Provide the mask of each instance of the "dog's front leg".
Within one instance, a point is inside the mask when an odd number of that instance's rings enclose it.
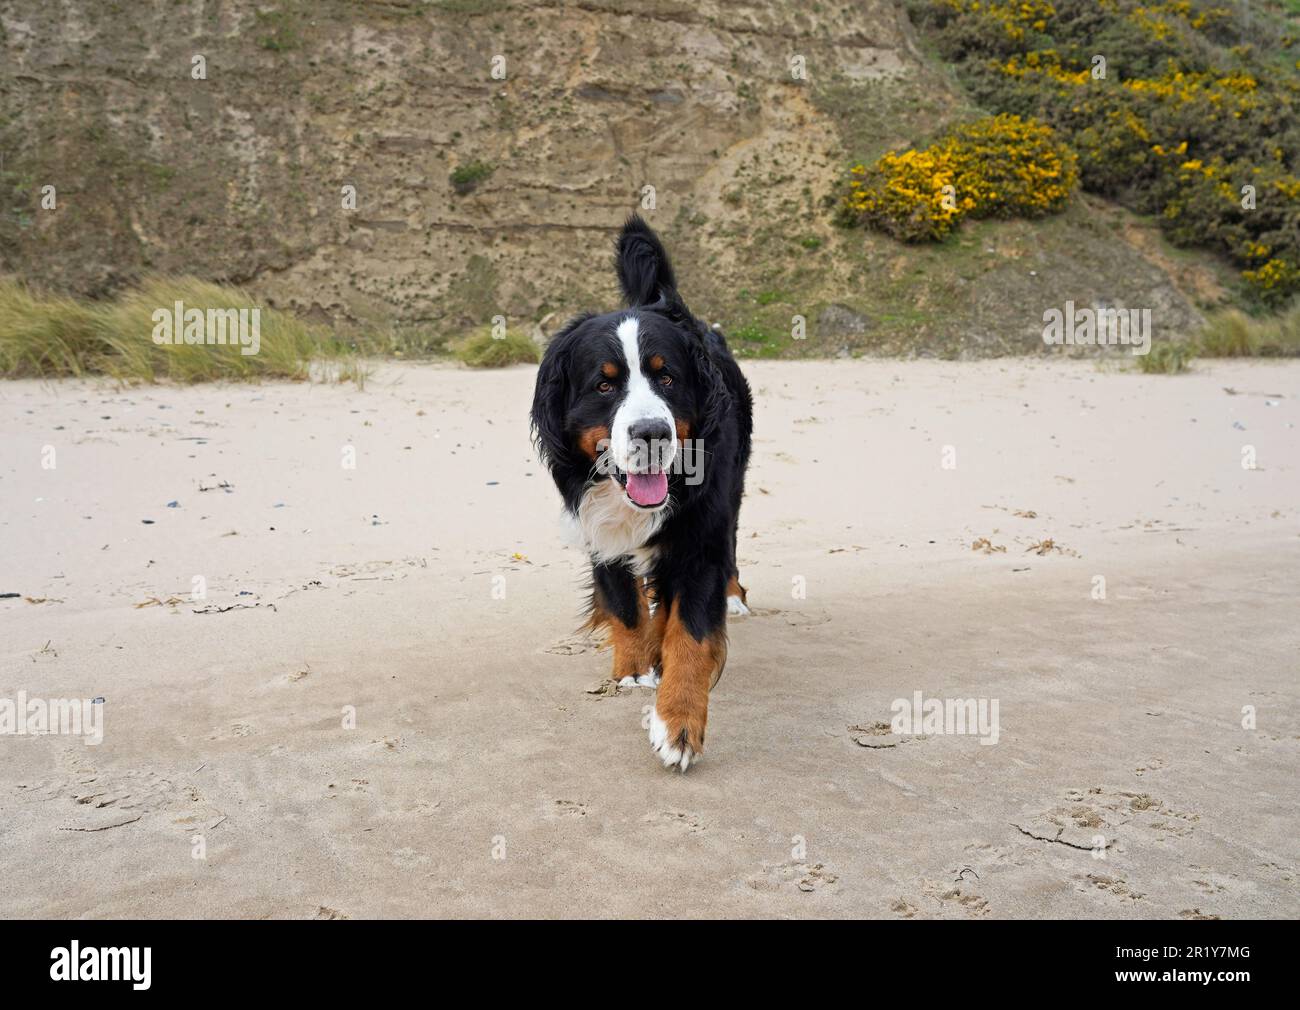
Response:
[[[721,675],[727,656],[725,580],[720,573],[716,578],[691,580],[675,588],[670,598],[661,599],[660,610],[666,610],[662,647],[662,673],[654,708],[650,715],[649,736],[653,749],[667,767],[678,767],[684,772],[700,755],[703,749],[710,690]]]

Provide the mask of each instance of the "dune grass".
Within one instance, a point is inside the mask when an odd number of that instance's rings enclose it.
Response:
[[[1187,371],[1190,363],[1196,354],[1196,347],[1190,343],[1178,342],[1161,342],[1152,346],[1148,354],[1135,357],[1133,360],[1138,370],[1146,374],[1177,374]]]
[[[433,322],[407,322],[381,316],[355,322],[344,321],[335,328],[335,339],[365,358],[393,358],[410,360],[439,359],[449,356],[448,342],[452,337],[445,327]]]
[[[293,379],[358,379],[360,370],[352,355],[326,332],[288,314],[262,306],[244,290],[190,278],[155,278],[111,301],[92,303],[38,293],[14,281],[0,281],[0,376],[49,378],[100,375],[124,381],[189,383],[220,380]],[[184,343],[179,333],[176,344],[155,343],[156,311],[171,313],[177,301],[186,309],[220,312],[260,309],[258,353],[244,355],[239,344]]]
[[[1300,357],[1300,301],[1285,311],[1276,315],[1260,317],[1251,316],[1236,309],[1228,309],[1211,314],[1198,337],[1199,354],[1206,357]]]
[[[1149,354],[1135,359],[1136,366],[1142,372],[1152,374],[1176,374],[1187,371],[1193,358],[1269,358],[1300,357],[1300,302],[1295,302],[1288,308],[1276,314],[1254,316],[1235,308],[1226,308],[1210,313],[1199,333],[1192,339],[1182,343],[1167,342],[1154,345]]]
[[[471,368],[497,368],[520,363],[536,363],[539,359],[538,347],[529,337],[516,331],[507,331],[502,337],[494,337],[488,329],[471,337],[455,350],[457,357]]]

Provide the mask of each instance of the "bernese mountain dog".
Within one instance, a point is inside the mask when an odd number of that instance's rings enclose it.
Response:
[[[538,372],[531,414],[534,441],[562,496],[564,524],[591,559],[590,629],[606,628],[613,647],[613,680],[620,684],[658,688],[648,727],[651,746],[666,766],[686,770],[703,752],[709,693],[720,677],[727,657],[726,616],[749,614],[736,563],[737,524],[751,442],[752,408],[750,388],[719,330],[691,314],[679,295],[674,273],[660,240],[642,219],[633,214],[617,238],[615,268],[628,308],[573,318],[550,340]]]

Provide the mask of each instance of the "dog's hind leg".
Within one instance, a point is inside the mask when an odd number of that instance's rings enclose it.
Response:
[[[747,616],[751,614],[747,604],[747,591],[739,581],[739,577],[737,557],[737,537],[738,511],[734,516],[731,529],[730,576],[727,587],[727,611],[730,616]],[[736,506],[738,510],[739,504],[737,500]]]
[[[593,630],[602,627],[607,630],[614,651],[611,679],[624,686],[654,687],[659,681],[661,645],[666,612],[659,606],[652,615],[649,606],[650,601],[643,580],[621,563],[593,565],[592,613],[589,624]]]
[[[747,616],[752,613],[747,604],[747,590],[740,584],[738,570],[735,570],[730,578],[727,589],[727,606],[728,614],[734,616]]]

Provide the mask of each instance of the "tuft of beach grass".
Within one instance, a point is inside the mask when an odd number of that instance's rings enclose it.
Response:
[[[539,348],[529,337],[516,331],[508,331],[502,336],[496,337],[487,329],[472,336],[457,349],[456,354],[461,361],[472,368],[497,368],[522,363],[537,363],[539,359]]]
[[[12,280],[0,281],[0,376],[11,378],[39,378],[105,376],[122,381],[187,383],[268,379],[304,380],[313,377],[357,380],[362,370],[354,355],[327,332],[287,313],[268,308],[243,289],[187,277],[155,277],[107,302],[90,302],[40,293]],[[258,309],[260,338],[256,354],[244,354],[238,341],[224,344],[185,343],[178,333],[176,343],[155,343],[156,312],[171,313],[178,302],[187,310],[222,312]]]

